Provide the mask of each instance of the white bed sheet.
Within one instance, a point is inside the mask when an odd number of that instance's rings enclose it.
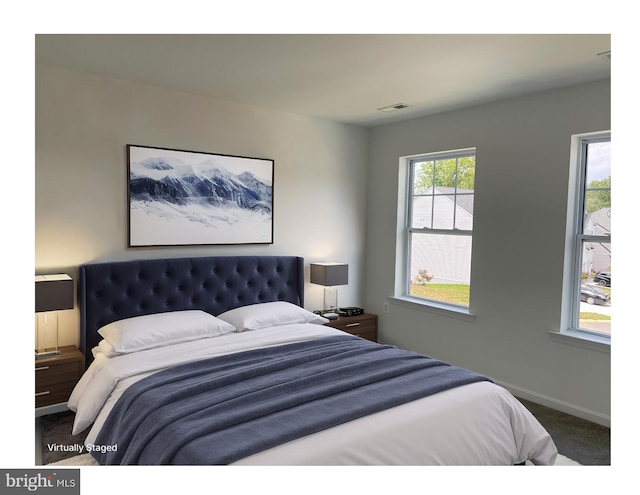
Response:
[[[237,465],[511,465],[529,460],[535,464],[554,465],[557,451],[552,439],[538,422],[508,391],[490,382],[480,382],[448,390],[349,422],[287,443],[237,461]],[[214,356],[232,353],[259,347],[266,347],[342,334],[339,330],[316,324],[295,324],[226,335],[109,358],[99,353],[74,390],[69,400],[69,407],[76,412],[73,435],[91,427],[84,443],[93,445],[101,427],[117,400],[130,385],[147,376],[165,368]]]

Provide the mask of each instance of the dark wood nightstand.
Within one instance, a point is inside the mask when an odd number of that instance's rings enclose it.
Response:
[[[66,403],[73,389],[78,381],[81,377],[84,370],[84,356],[76,346],[65,346],[60,348],[61,355],[35,360],[35,407],[38,408],[61,403]]]
[[[377,343],[377,315],[365,313],[364,314],[355,316],[340,316],[335,320],[331,320],[326,325],[352,334]]]

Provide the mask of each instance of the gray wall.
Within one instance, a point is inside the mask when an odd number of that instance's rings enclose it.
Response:
[[[365,301],[367,309],[380,314],[380,334],[383,341],[427,354],[488,375],[508,387],[516,394],[604,424],[610,422],[610,354],[553,341],[548,332],[560,330],[570,142],[572,134],[610,129],[610,83],[606,81],[542,93],[439,115],[373,128],[370,139]],[[390,302],[388,313],[383,313],[383,304],[394,292],[399,156],[456,149],[476,146],[477,153],[472,270],[471,311],[477,316],[470,320],[446,316]]]
[[[65,271],[74,276],[79,264],[95,261],[207,255],[298,255],[304,257],[307,264],[313,261],[340,261],[350,263],[350,284],[339,288],[339,303],[346,305],[361,304],[366,205],[367,130],[359,127],[266,110],[125,81],[39,65],[36,69],[35,234],[35,269],[38,274]],[[218,246],[147,249],[127,249],[126,147],[127,143],[171,148],[275,159],[274,200],[274,245]],[[74,310],[60,313],[61,345],[75,344],[78,338],[78,314]],[[323,304],[323,288],[307,283],[305,307],[318,310]]]

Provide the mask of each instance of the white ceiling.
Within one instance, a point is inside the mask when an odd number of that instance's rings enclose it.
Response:
[[[35,51],[36,62],[121,78],[260,107],[366,126],[374,126],[505,98],[610,77],[610,62],[597,54],[610,51],[610,35],[559,34],[471,35],[355,34],[351,35],[291,34],[137,35],[55,34],[36,36]],[[403,102],[408,108],[391,113],[384,113],[376,109]]]

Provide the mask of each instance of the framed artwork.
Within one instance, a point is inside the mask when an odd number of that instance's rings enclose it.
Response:
[[[273,194],[274,160],[236,156],[212,153],[178,150],[128,144],[127,148],[129,216],[128,247],[228,244],[273,244]]]

